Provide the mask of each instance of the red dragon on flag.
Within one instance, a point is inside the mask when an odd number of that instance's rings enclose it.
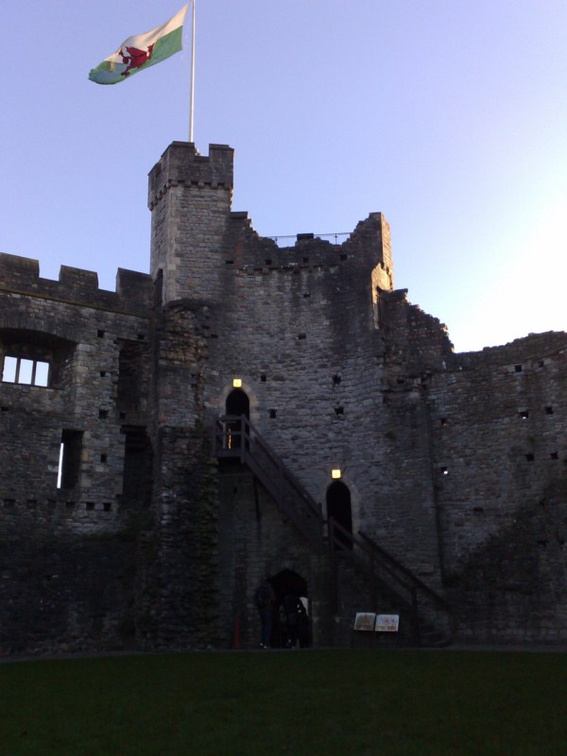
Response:
[[[128,67],[123,71],[121,72],[121,76],[129,76],[131,72],[139,68],[152,58],[154,48],[156,44],[150,44],[146,51],[133,47],[127,47],[125,48],[127,55],[123,53],[121,48],[119,52],[123,62]]]

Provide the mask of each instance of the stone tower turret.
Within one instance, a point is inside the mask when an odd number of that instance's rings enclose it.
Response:
[[[216,301],[220,295],[220,267],[217,253],[221,246],[231,208],[233,181],[233,149],[225,145],[209,145],[209,156],[200,156],[193,143],[173,142],[150,172],[148,202],[152,215],[151,246],[151,273],[154,280],[161,274],[163,278],[162,297],[165,303],[187,298]]]

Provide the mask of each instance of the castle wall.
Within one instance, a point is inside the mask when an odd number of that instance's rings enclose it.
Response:
[[[5,367],[0,388],[0,466],[3,471],[0,483],[0,570],[2,574],[0,606],[0,648],[23,651],[62,642],[70,648],[109,643],[120,644],[125,630],[124,615],[133,591],[135,548],[128,533],[132,520],[147,503],[148,492],[138,485],[132,472],[136,456],[127,449],[133,428],[143,429],[147,410],[147,388],[148,311],[151,289],[150,277],[126,271],[119,272],[117,293],[98,290],[95,274],[64,267],[58,282],[39,278],[37,262],[0,254],[1,283],[0,362]],[[48,366],[49,374],[35,384],[22,382],[24,365]],[[135,370],[138,390],[134,395],[126,389]],[[58,481],[62,441],[65,449],[62,478]],[[10,374],[9,366],[19,365],[22,375]]]
[[[137,647],[160,648],[256,646],[259,627],[252,595],[264,576],[303,580],[312,606],[313,639],[318,645],[349,644],[355,610],[405,611],[391,591],[376,592],[360,567],[339,558],[336,576],[326,552],[315,550],[246,467],[217,461],[212,454],[212,430],[238,378],[249,400],[252,424],[328,516],[326,504],[332,469],[338,468],[351,496],[353,532],[363,531],[425,583],[449,599],[456,638],[471,641],[558,642],[567,638],[566,560],[567,490],[564,453],[567,439],[566,334],[540,334],[476,353],[455,354],[444,325],[408,301],[405,290],[394,290],[389,227],[381,213],[371,213],[341,245],[303,234],[287,249],[256,234],[246,213],[231,211],[233,152],[224,145],[211,145],[209,156],[200,156],[192,144],[173,143],[150,173],[149,203],[152,214],[151,276],[119,269],[116,292],[99,290],[95,273],[63,267],[58,281],[40,278],[37,261],[0,254],[0,466],[0,651],[19,652]],[[321,546],[328,535],[322,523]]]
[[[527,337],[500,348],[462,356],[462,369],[438,374],[432,378],[429,396],[436,484],[447,586],[454,605],[459,635],[476,640],[540,641],[554,642],[565,639],[567,612],[565,542],[567,523],[567,479],[565,471],[566,419],[567,396],[564,378],[567,365],[567,335],[552,333]]]

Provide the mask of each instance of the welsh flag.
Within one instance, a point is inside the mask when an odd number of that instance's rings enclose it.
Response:
[[[182,35],[184,19],[188,8],[188,3],[173,17],[168,21],[146,33],[130,37],[123,42],[115,53],[111,55],[89,73],[89,80],[99,84],[116,84],[141,70],[158,63],[178,52],[182,49]]]

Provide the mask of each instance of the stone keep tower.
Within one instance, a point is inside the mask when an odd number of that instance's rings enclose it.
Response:
[[[315,638],[321,643],[344,642],[354,606],[363,606],[369,583],[359,575],[346,575],[340,607],[331,607],[328,560],[320,552],[328,536],[326,522],[331,515],[352,534],[360,528],[384,535],[394,552],[404,553],[437,584],[439,580],[436,531],[426,448],[417,440],[424,417],[416,406],[386,409],[382,391],[389,378],[385,357],[386,301],[394,286],[388,226],[381,213],[371,213],[341,245],[302,233],[292,247],[283,248],[254,232],[246,213],[231,212],[232,149],[212,144],[208,158],[198,155],[193,144],[173,143],[150,173],[149,205],[152,211],[152,276],[162,289],[155,315],[152,436],[156,462],[154,493],[161,524],[161,568],[168,588],[162,596],[160,626],[172,629],[182,606],[184,617],[175,631],[179,638],[211,637],[199,617],[216,614],[220,636],[239,617],[244,637],[250,640],[256,611],[250,601],[256,584],[265,576],[297,574],[311,595]],[[303,500],[309,499],[320,519],[316,524],[291,522],[277,486],[270,492],[270,473],[262,480],[249,464],[208,469],[210,431],[220,415],[233,414],[235,394],[251,421],[256,439],[262,439],[301,488]],[[398,428],[408,425],[399,454],[392,454],[392,422]],[[211,584],[222,600],[203,610]],[[342,481],[332,484],[331,469],[341,468]],[[343,491],[337,504],[330,493],[338,489]],[[338,611],[342,618],[338,625],[332,618]]]
[[[215,258],[224,236],[231,207],[233,183],[233,149],[224,145],[210,145],[210,156],[201,156],[192,143],[173,142],[150,173],[148,202],[152,215],[151,258],[151,273],[154,280],[162,270],[164,303],[187,298],[199,300],[217,298],[220,290],[219,282],[211,270],[211,260]]]

